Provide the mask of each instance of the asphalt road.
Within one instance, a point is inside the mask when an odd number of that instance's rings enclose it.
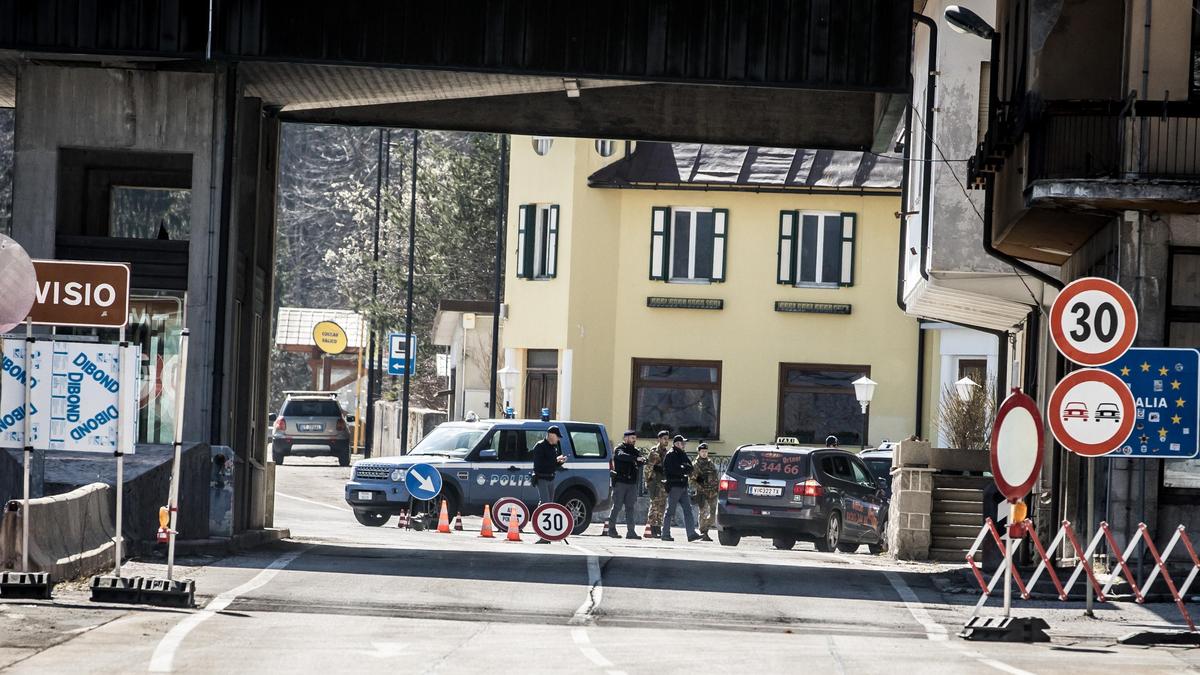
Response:
[[[881,556],[818,553],[802,543],[794,551],[776,551],[766,541],[746,540],[736,549],[713,544],[600,538],[598,525],[567,544],[537,545],[478,538],[479,519],[467,519],[468,531],[449,535],[359,526],[341,500],[341,485],[350,472],[323,458],[291,459],[277,473],[276,525],[290,527],[294,538],[275,547],[227,559],[186,561],[185,573],[195,579],[203,605],[198,611],[97,607],[63,592],[54,604],[0,604],[0,666],[16,673],[149,672],[507,673],[820,672],[841,673],[1092,672],[1101,667],[1119,672],[1200,672],[1200,651],[1171,648],[1138,649],[1114,646],[1112,638],[1140,624],[1162,624],[1162,615],[1132,605],[1103,611],[1099,620],[1083,620],[1077,610],[1039,607],[1030,612],[1047,616],[1055,627],[1053,644],[1033,645],[966,643],[953,635],[968,617],[972,596],[943,596],[931,582],[932,566],[898,564]],[[58,636],[41,644],[5,644],[2,631],[39,620]],[[137,563],[133,570],[162,574],[155,564]]]

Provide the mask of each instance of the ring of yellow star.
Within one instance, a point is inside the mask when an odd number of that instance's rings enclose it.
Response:
[[[1158,430],[1158,434],[1160,438],[1164,438],[1168,435],[1168,430],[1164,427],[1165,428],[1160,428],[1160,430]]]
[[[1164,366],[1165,367],[1160,367],[1158,371],[1160,375],[1161,376],[1165,376],[1169,374],[1169,369]]]
[[[1181,408],[1185,406],[1186,402],[1184,398],[1180,398],[1176,400],[1176,405]]]
[[[1173,380],[1170,384],[1172,390],[1179,390],[1181,386],[1181,382],[1177,380]]]
[[[1175,424],[1180,424],[1182,418],[1178,414],[1171,416],[1172,423]]]
[[[1143,362],[1140,367],[1142,372],[1149,372],[1151,367],[1149,363],[1147,362]]]
[[[1130,375],[1131,371],[1129,367],[1125,366],[1120,369],[1120,372],[1123,377],[1127,377]]]

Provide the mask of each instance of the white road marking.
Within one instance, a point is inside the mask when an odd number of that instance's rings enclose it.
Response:
[[[285,498],[307,503],[313,505],[335,510],[346,512],[354,512],[349,508],[336,506],[283,493],[277,491],[275,496],[280,496]]]
[[[406,646],[404,643],[382,642],[372,642],[373,652],[364,653],[368,656],[379,658],[387,658],[397,656],[401,654]]]
[[[598,667],[605,668],[611,668],[615,665],[602,655],[598,650],[591,646],[590,638],[585,628],[577,628],[572,630],[572,636],[573,640],[583,654]],[[608,670],[606,675],[626,675],[624,671],[612,670]]]
[[[570,620],[570,625],[587,625],[594,621],[593,613],[599,606],[602,600],[603,593],[602,578],[598,554],[584,547],[577,545],[574,549],[587,555],[588,581],[588,593],[583,603],[579,606]]]
[[[994,659],[989,658],[978,652],[967,648],[957,641],[948,640],[948,634],[946,628],[933,619],[914,592],[900,576],[894,572],[884,570],[883,573],[900,597],[913,618],[925,628],[927,638],[931,641],[943,642],[950,648],[991,668],[1014,675],[1033,675],[1033,674]]]
[[[307,548],[285,553],[275,560],[249,581],[216,597],[202,610],[189,616],[174,626],[160,642],[154,651],[149,667],[149,672],[171,672],[176,652],[189,633],[217,613],[224,610],[239,596],[253,591],[267,584],[284,568],[305,552]]]

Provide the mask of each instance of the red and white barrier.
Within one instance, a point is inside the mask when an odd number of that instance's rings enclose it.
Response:
[[[1102,522],[1086,548],[1082,550],[1071,523],[1064,520],[1060,529],[1047,547],[1043,547],[1030,519],[1009,528],[1014,554],[1027,535],[1040,560],[1027,585],[1014,567],[1011,571],[1023,599],[1030,599],[1030,592],[1042,574],[1047,572],[1061,600],[1065,600],[1081,574],[1086,574],[1096,593],[1097,599],[1102,602],[1107,601],[1112,585],[1123,575],[1138,603],[1144,603],[1146,594],[1161,574],[1174,601],[1190,630],[1197,630],[1182,600],[1200,572],[1200,560],[1184,526],[1180,525],[1160,555],[1144,523],[1139,524],[1136,533],[1122,552],[1107,522]],[[1008,565],[1005,542],[990,517],[985,522],[966,556],[966,560],[982,590],[982,594],[975,608],[978,613],[1004,574]],[[989,582],[973,558],[989,533],[1005,559]],[[1102,587],[1089,562],[1102,540],[1106,542],[1112,555],[1116,558],[1120,572],[1113,574]],[[1080,561],[1065,584],[1061,582],[1047,552],[1057,550],[1066,538]],[[1164,563],[1181,541],[1192,561],[1191,569],[1183,584],[1177,588]],[[1156,565],[1140,588],[1127,562],[1136,550],[1139,543],[1145,544]]]

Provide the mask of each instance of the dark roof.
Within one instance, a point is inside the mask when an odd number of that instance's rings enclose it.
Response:
[[[684,143],[639,142],[632,153],[598,170],[589,177],[589,186],[612,188],[643,186],[693,185],[736,189],[811,190],[839,189],[858,190],[898,190],[901,181],[902,161],[899,156],[883,156],[864,152],[776,148],[757,146],[731,146]]]

